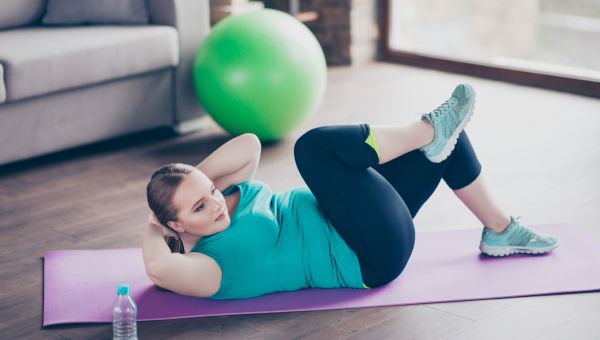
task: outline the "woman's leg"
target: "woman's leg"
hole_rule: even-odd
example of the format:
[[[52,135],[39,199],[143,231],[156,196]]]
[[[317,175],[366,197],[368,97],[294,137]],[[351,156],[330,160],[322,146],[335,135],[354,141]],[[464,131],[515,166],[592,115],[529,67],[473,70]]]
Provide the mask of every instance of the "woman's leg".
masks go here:
[[[432,163],[421,150],[416,149],[397,157],[386,163],[376,165],[372,168],[382,175],[396,190],[403,199],[409,210],[413,219],[419,210],[437,188],[442,178],[452,190],[458,190],[469,185],[479,177],[482,167],[469,140],[466,130],[463,130],[459,135],[455,148],[446,160],[439,163]]]
[[[509,216],[503,212],[493,198],[481,172],[481,165],[478,160],[465,130],[459,136],[456,147],[448,159],[441,163],[436,164],[430,162],[421,151],[415,149],[387,162],[372,167],[383,175],[395,188],[406,203],[414,219],[419,209],[434,191],[439,183],[439,178],[443,178],[454,193],[481,222],[485,226],[496,232],[501,232],[510,224],[511,220]],[[386,158],[384,150],[394,149],[385,143],[394,143],[403,142],[411,148],[416,147],[425,140],[429,142],[432,138],[429,131],[423,131],[420,127],[413,124],[404,128],[413,127],[411,131],[395,140],[388,126],[381,133],[376,125],[373,129],[382,155],[382,160]]]
[[[357,253],[365,283],[371,287],[382,285],[396,278],[405,266],[414,246],[414,227],[412,219],[425,201],[429,198],[443,178],[452,189],[463,188],[479,176],[481,167],[465,131],[460,134],[455,150],[446,160],[440,163],[431,163],[420,150],[414,150],[401,154],[406,148],[403,144],[393,150],[394,143],[387,144],[380,134],[376,137],[376,148],[367,145],[370,129],[369,124],[328,126],[312,129],[297,140],[294,151],[296,163],[301,174],[322,208],[325,215],[348,244]],[[429,142],[426,131],[417,132],[422,128],[416,124],[408,135],[418,141],[412,147],[417,148]],[[382,165],[378,155],[385,153],[386,148],[401,155]],[[398,135],[406,131],[406,127],[386,127],[388,133],[395,128]],[[381,131],[375,126],[373,134]],[[390,191],[390,184],[394,191]]]
[[[431,125],[424,120],[420,119],[403,126],[377,125],[369,125],[375,136],[376,142],[378,146],[379,156],[379,164],[387,163],[389,161],[432,142],[434,135],[434,131]]]
[[[391,282],[399,275],[406,265],[414,247],[415,234],[414,227],[410,213],[402,198],[384,177],[370,167],[377,164],[379,160],[376,151],[364,141],[369,135],[369,128],[367,124],[358,125],[334,125],[315,128],[303,134],[296,142],[294,148],[295,161],[300,174],[315,197],[323,213],[348,245],[357,255],[361,270],[363,280],[368,287],[377,287]]]
[[[465,187],[458,190],[454,190],[454,194],[466,205],[481,222],[485,226],[496,232],[500,233],[510,224],[511,220],[499,207],[493,198],[488,188],[485,183],[482,175],[480,175],[472,183]]]

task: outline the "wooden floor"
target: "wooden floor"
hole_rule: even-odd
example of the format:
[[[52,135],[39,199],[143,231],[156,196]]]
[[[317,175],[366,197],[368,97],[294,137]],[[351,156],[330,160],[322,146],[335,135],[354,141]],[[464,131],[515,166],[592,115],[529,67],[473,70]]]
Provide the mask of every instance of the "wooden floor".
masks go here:
[[[571,222],[583,225],[600,243],[600,100],[579,96],[458,75],[384,63],[374,63],[366,66],[329,68],[328,89],[320,109],[290,136],[279,143],[264,146],[257,179],[268,182],[276,192],[303,183],[293,161],[293,142],[310,127],[329,124],[385,124],[409,122],[417,118],[415,113],[429,111],[447,98],[456,84],[465,81],[472,83],[478,93],[476,113],[466,129],[483,166],[483,174],[499,204],[507,214],[522,216],[521,222],[527,224]],[[42,276],[44,251],[59,249],[95,249],[139,247],[148,210],[144,190],[151,174],[160,165],[171,162],[196,164],[230,137],[211,121],[209,129],[184,136],[172,136],[160,130],[36,159],[0,169],[0,263],[1,281],[0,338],[51,338],[56,339],[111,338],[111,324],[64,325],[42,328]],[[600,292],[474,301],[340,310],[212,317],[163,321],[137,322],[140,339],[248,338],[253,339],[341,339],[600,339]],[[416,231],[482,228],[479,222],[443,182],[415,218]]]

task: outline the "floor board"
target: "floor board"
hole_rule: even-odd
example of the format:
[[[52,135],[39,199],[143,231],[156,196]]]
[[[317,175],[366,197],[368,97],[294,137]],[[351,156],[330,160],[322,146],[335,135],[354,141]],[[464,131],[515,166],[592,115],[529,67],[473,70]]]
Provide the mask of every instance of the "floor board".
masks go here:
[[[256,178],[268,182],[275,192],[304,184],[295,167],[292,150],[295,140],[310,127],[331,124],[401,124],[417,119],[417,112],[427,112],[445,100],[458,82],[472,83],[478,93],[476,113],[466,129],[483,168],[483,175],[499,204],[507,214],[523,216],[522,223],[537,224],[567,222],[580,224],[600,243],[600,133],[600,100],[586,97],[453,74],[385,63],[373,63],[359,67],[329,68],[327,92],[318,112],[308,118],[285,140],[264,146]],[[145,187],[153,170],[171,161],[196,164],[230,137],[208,118],[209,128],[184,136],[173,136],[159,129],[0,168],[0,271],[2,275],[0,319],[0,338],[76,339],[81,338],[111,338],[111,324],[64,325],[42,328],[42,289],[43,251],[57,249],[94,249],[140,247],[143,227],[148,212],[145,200]],[[210,317],[137,323],[140,338],[198,339],[203,337],[225,339],[324,339],[329,338],[352,339],[555,339],[600,339],[600,292],[475,301],[322,311]],[[418,231],[481,228],[481,224],[443,182],[414,219]]]

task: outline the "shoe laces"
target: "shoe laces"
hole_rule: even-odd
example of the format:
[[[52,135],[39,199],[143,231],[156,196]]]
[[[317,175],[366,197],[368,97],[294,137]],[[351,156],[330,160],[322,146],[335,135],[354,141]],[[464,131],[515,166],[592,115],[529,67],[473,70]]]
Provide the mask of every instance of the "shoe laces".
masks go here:
[[[455,104],[456,100],[454,97],[451,97],[431,112],[431,115],[436,118],[442,115],[445,111],[449,109]]]
[[[510,245],[520,246],[524,246],[528,244],[531,240],[537,236],[532,230],[519,224],[518,220],[522,217],[521,216],[515,217],[511,216],[511,223],[513,229],[511,233],[508,238],[508,241]]]
[[[459,115],[455,112],[454,107],[457,102],[457,98],[451,97],[431,112],[432,119],[440,129],[440,130],[445,138],[449,138],[460,123],[460,119]]]

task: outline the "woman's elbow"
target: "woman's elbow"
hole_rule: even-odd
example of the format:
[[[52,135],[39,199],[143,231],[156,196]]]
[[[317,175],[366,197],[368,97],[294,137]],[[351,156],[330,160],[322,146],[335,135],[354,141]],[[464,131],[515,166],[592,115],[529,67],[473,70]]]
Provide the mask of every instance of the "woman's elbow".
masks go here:
[[[250,142],[254,151],[260,156],[260,154],[262,146],[260,140],[256,134],[252,133],[246,133],[245,132],[244,137],[247,138]]]
[[[146,269],[147,276],[156,284],[160,286],[159,281],[159,275],[156,262],[152,261],[148,262],[147,262],[145,267]]]

